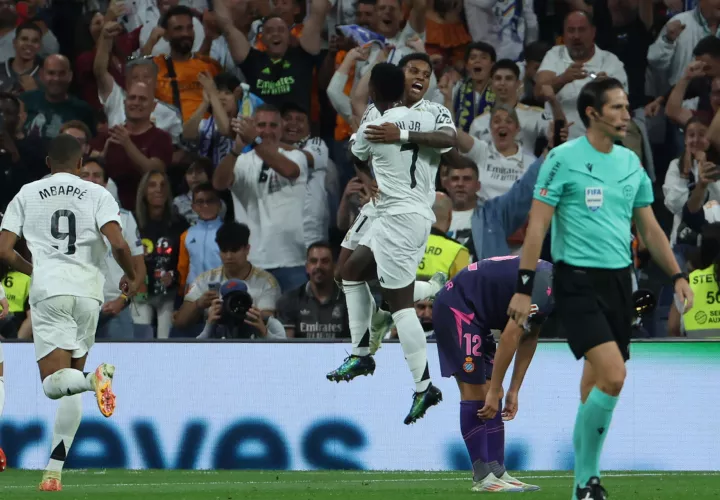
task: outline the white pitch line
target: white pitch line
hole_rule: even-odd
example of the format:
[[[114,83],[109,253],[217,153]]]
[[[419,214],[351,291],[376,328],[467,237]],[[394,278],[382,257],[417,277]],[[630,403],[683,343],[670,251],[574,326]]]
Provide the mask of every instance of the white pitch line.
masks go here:
[[[325,482],[306,480],[247,481],[178,482],[166,483],[121,483],[78,485],[71,485],[67,487],[82,489],[105,488],[150,487],[178,486],[233,485],[259,485],[282,484],[306,484],[317,482],[319,486],[323,484],[376,483],[383,483],[449,481],[457,481],[470,480],[470,474],[465,476],[453,477],[421,478],[393,479],[356,479],[329,481]],[[644,473],[613,473],[603,474],[603,477],[621,478],[626,477],[650,477],[680,475],[689,476],[719,476],[720,472],[691,472],[669,471],[670,472]],[[518,479],[565,479],[574,477],[568,473],[560,475],[527,475],[517,476]],[[35,489],[37,486],[27,485],[7,485],[1,489]],[[372,473],[369,471],[361,471],[365,473]]]

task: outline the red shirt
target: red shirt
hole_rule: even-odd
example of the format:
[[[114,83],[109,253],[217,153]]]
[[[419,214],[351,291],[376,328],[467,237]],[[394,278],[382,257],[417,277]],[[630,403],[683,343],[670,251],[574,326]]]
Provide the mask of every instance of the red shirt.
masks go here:
[[[138,186],[144,173],[141,168],[133,164],[122,146],[115,143],[109,143],[106,151],[105,158],[107,175],[116,183],[121,207],[134,212]],[[164,162],[165,166],[169,167],[172,161],[173,150],[172,137],[166,132],[153,126],[148,130],[141,134],[130,136],[132,141],[139,150],[148,158],[156,158]],[[96,139],[101,151],[107,136]]]

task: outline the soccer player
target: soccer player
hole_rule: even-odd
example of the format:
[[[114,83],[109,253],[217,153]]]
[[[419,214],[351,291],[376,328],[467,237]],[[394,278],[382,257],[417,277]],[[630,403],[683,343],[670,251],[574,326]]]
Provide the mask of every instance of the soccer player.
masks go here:
[[[8,206],[3,219],[0,237],[0,258],[13,268],[32,277],[30,296],[34,345],[44,392],[52,400],[60,399],[53,432],[51,456],[40,485],[41,491],[61,491],[61,470],[80,423],[82,412],[80,393],[94,391],[101,414],[110,417],[115,409],[115,396],[111,390],[115,367],[102,362],[93,373],[83,373],[87,355],[93,344],[103,296],[103,279],[101,269],[104,263],[106,249],[103,236],[109,241],[114,256],[125,273],[121,281],[122,290],[131,297],[135,292],[135,275],[131,254],[121,232],[118,204],[106,189],[77,177],[82,163],[81,145],[74,137],[62,134],[52,140],[46,160],[51,172],[50,177],[24,185]],[[17,239],[24,236],[32,256],[32,265],[13,250]]]
[[[651,183],[637,156],[630,149],[614,144],[625,137],[630,119],[628,99],[620,81],[610,78],[598,78],[582,87],[577,103],[578,112],[587,130],[586,135],[568,142],[552,150],[542,167],[537,181],[515,291],[507,312],[521,326],[530,314],[536,265],[547,230],[552,219],[552,256],[555,263],[553,289],[556,306],[547,326],[560,329],[576,358],[586,358],[580,386],[581,400],[573,436],[575,456],[575,478],[573,493],[578,500],[604,500],[607,494],[600,481],[599,461],[604,441],[625,379],[633,319],[633,307],[631,277],[631,225],[634,221],[642,238],[655,261],[671,276],[676,293],[686,310],[692,308],[693,294],[674,257],[665,234],[657,222],[652,210],[653,194]]]
[[[460,391],[460,427],[472,463],[473,473],[473,491],[492,492],[538,491],[538,486],[526,484],[510,476],[504,468],[505,420],[513,419],[517,411],[519,390],[536,348],[541,324],[551,311],[553,305],[550,284],[553,265],[544,261],[539,262],[532,299],[534,311],[527,327],[521,327],[507,317],[507,306],[513,294],[519,263],[518,256],[489,258],[472,264],[462,271],[436,295],[433,306],[433,324],[436,337],[442,377],[455,377]],[[517,349],[517,357],[503,413],[498,411],[502,404],[504,377]],[[490,330],[502,330],[498,347]]]
[[[432,64],[428,55],[424,53],[413,53],[402,58],[397,65],[403,70],[405,84],[403,102],[407,108],[431,112],[435,119],[435,131],[445,134],[454,139],[457,133],[450,111],[442,105],[424,99],[429,87],[432,71]],[[342,243],[337,268],[337,276],[341,275],[343,266],[362,238],[376,217],[375,203],[372,199],[363,208]],[[449,151],[451,147],[432,147],[437,144],[438,135],[434,132],[427,133],[415,132],[406,143],[419,145],[419,158],[430,165],[432,178],[435,179],[441,154]],[[370,334],[370,353],[374,354],[380,346],[383,338],[393,325],[391,314],[376,307],[369,326]],[[400,143],[400,130],[395,124],[388,122],[377,125],[369,125],[367,137],[371,142]],[[415,283],[413,299],[417,301],[434,296],[448,278],[444,273],[437,273],[426,282],[420,281]],[[374,104],[369,104],[361,120],[361,125],[379,119],[383,116]],[[373,182],[370,177],[358,172],[359,176],[367,186]],[[434,202],[435,193],[434,181],[428,197]]]
[[[373,68],[370,79],[370,95],[383,116],[360,127],[351,149],[357,168],[376,178],[381,195],[377,204],[378,216],[343,268],[342,275],[348,310],[349,323],[354,351],[337,370],[327,376],[332,380],[348,378],[373,372],[375,364],[370,354],[370,336],[367,326],[373,313],[371,296],[365,280],[370,278],[373,261],[377,266],[377,275],[397,328],[404,354],[416,385],[416,390],[410,412],[405,419],[406,424],[412,423],[423,416],[429,407],[438,403],[442,398],[440,391],[431,384],[427,362],[425,334],[414,310],[413,292],[417,266],[422,258],[434,215],[432,211],[430,195],[434,181],[431,165],[419,158],[419,146],[408,142],[416,132],[432,132],[435,128],[435,117],[429,112],[409,109],[401,104],[404,87],[404,78],[401,68],[387,63],[380,63]],[[390,121],[400,128],[400,143],[371,143],[365,132],[370,125],[380,125]],[[449,147],[454,144],[455,138],[441,132],[432,147]],[[372,169],[368,164],[372,158]]]

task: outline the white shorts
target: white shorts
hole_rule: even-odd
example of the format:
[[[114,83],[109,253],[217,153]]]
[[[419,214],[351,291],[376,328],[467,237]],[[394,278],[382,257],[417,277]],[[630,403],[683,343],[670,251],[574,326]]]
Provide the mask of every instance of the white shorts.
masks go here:
[[[364,234],[359,244],[368,247],[372,250],[377,267],[378,280],[383,288],[390,289],[400,289],[412,284],[416,279],[418,267],[424,255],[432,223],[429,219],[418,214],[400,214],[396,215],[384,215],[374,220],[369,231]]]
[[[352,226],[351,226],[341,244],[341,247],[354,251],[360,243],[362,237],[366,234],[376,217],[371,215],[365,215],[361,212],[355,220]]]
[[[84,357],[94,344],[101,305],[99,301],[91,298],[63,295],[48,298],[31,306],[31,319],[33,336],[37,360],[42,359],[56,349],[71,351],[73,359]]]

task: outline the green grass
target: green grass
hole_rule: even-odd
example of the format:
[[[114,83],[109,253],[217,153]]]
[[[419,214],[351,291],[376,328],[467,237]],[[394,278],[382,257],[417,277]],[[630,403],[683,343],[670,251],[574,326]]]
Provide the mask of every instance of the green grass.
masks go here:
[[[477,494],[470,491],[471,482],[469,472],[352,472],[330,471],[307,472],[267,471],[139,471],[117,470],[65,471],[63,478],[63,491],[59,493],[40,493],[36,489],[43,472],[10,469],[0,474],[0,497],[4,500],[30,500],[51,498],[55,500],[115,499],[149,500],[153,499],[194,500],[399,500],[447,499],[456,500],[474,498]],[[715,499],[720,488],[720,473],[714,472],[661,473],[655,472],[617,472],[605,474],[603,481],[613,499],[656,500]],[[522,494],[531,496],[533,500],[555,499],[570,500],[571,475],[566,472],[519,472],[516,477],[540,486],[542,491]]]

